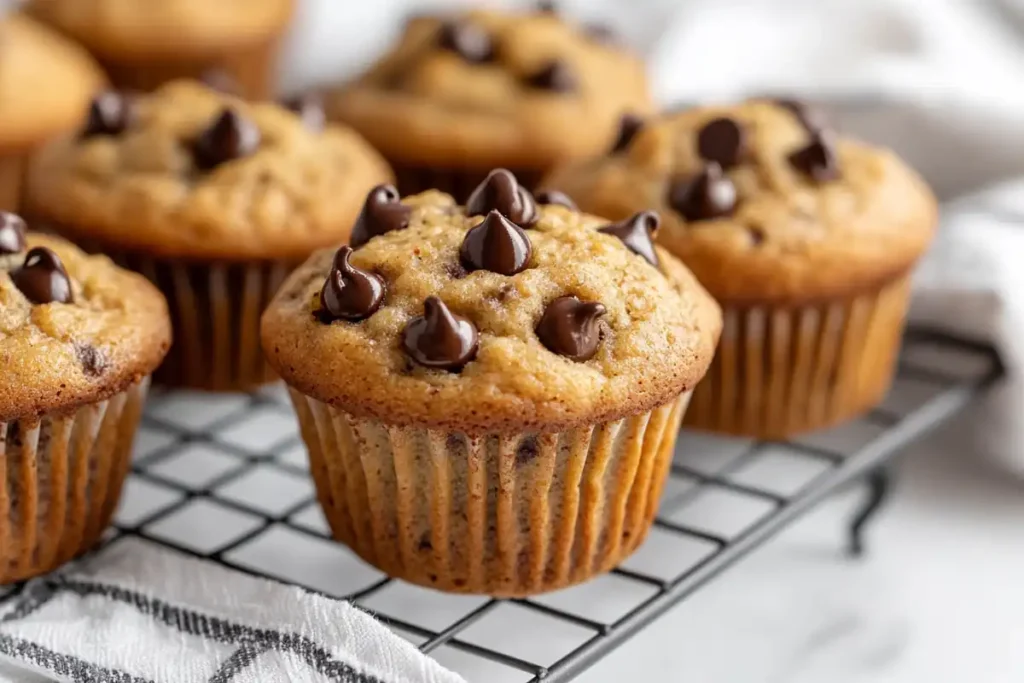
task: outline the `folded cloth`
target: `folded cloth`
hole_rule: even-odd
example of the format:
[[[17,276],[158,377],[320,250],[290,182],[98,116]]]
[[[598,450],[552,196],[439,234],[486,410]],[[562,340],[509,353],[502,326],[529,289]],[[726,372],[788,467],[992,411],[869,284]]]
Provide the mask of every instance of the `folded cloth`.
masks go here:
[[[18,596],[6,602],[0,612],[0,658],[7,663],[7,681],[59,680],[80,683],[287,683],[332,681],[342,683],[464,683],[462,678],[446,670],[364,612],[347,603],[203,562],[139,539],[125,536],[72,568],[29,582]],[[45,676],[39,680],[22,670]]]

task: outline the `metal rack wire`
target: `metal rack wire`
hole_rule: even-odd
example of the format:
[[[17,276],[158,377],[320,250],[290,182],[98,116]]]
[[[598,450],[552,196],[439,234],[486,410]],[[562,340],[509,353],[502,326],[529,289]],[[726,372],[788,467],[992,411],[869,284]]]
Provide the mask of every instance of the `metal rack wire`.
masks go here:
[[[130,479],[117,520],[118,536],[141,538],[242,571],[348,599],[377,615],[402,635],[473,681],[568,681],[844,485],[861,480],[868,482],[868,496],[849,528],[848,552],[862,553],[866,526],[884,500],[890,483],[885,464],[908,443],[944,422],[1000,377],[1004,369],[991,347],[918,330],[908,335],[891,398],[862,419],[835,430],[784,443],[756,443],[683,434],[652,535],[635,555],[609,575],[578,587],[530,599],[503,600],[444,595],[387,578],[332,540],[316,504],[294,419],[280,387],[254,396],[211,397],[198,394],[158,394],[147,408]],[[505,633],[527,634],[510,642]]]

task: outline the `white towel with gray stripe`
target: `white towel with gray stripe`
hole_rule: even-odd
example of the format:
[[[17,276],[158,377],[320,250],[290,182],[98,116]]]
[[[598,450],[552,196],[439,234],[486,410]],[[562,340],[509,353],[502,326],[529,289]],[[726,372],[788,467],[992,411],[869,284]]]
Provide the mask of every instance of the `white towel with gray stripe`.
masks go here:
[[[54,680],[81,683],[298,683],[464,683],[462,678],[448,671],[368,615],[348,603],[220,567],[132,537],[125,537],[64,571],[27,583],[18,595],[3,604],[0,617],[0,681],[31,683]]]

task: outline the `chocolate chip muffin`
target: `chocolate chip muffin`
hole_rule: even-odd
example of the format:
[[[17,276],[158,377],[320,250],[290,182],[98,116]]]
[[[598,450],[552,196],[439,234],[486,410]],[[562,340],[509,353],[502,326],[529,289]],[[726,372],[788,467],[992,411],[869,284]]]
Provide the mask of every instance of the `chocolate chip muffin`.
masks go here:
[[[3,16],[0,9],[0,130],[0,210],[16,210],[19,204],[26,161],[32,150],[49,138],[77,127],[81,121],[91,98],[103,85],[104,78],[98,66],[84,50],[38,23],[19,15]]]
[[[10,583],[49,571],[95,544],[115,510],[131,458],[131,445],[152,371],[157,367],[169,348],[171,336],[167,307],[159,292],[142,277],[116,267],[104,256],[88,256],[59,238],[26,233],[23,219],[0,211],[0,374],[0,546],[0,583]]]
[[[797,102],[764,99],[731,106],[704,107],[673,113],[633,127],[618,150],[599,161],[560,168],[544,184],[568,192],[583,209],[614,219],[627,216],[641,207],[655,207],[664,219],[658,242],[685,262],[724,308],[725,329],[715,364],[695,393],[686,421],[695,427],[772,439],[829,425],[859,414],[880,400],[888,390],[903,330],[911,270],[932,239],[937,219],[936,200],[921,179],[889,151],[837,136],[817,112]]]
[[[441,590],[500,595],[524,595],[563,587],[612,568],[641,544],[653,519],[689,394],[709,366],[721,325],[719,309],[681,263],[649,242],[658,217],[648,211],[614,225],[556,203],[540,204],[506,171],[495,171],[462,207],[447,194],[431,191],[399,201],[393,187],[373,191],[350,245],[317,253],[290,277],[263,316],[262,337],[269,361],[288,383],[309,452],[318,495],[335,536],[388,574]]]
[[[310,102],[295,103],[300,114],[272,103],[249,103],[190,81],[170,83],[152,94],[134,99],[110,91],[95,99],[84,129],[48,144],[31,163],[26,199],[31,214],[58,232],[150,277],[169,298],[176,336],[174,349],[157,377],[160,382],[217,390],[245,390],[272,379],[259,350],[259,315],[286,274],[318,248],[347,239],[369,189],[392,178],[386,163],[356,133],[339,126],[325,126]]]
[[[446,190],[462,202],[490,169],[499,166],[511,168],[528,187],[557,162],[601,155],[614,144],[621,115],[631,112],[644,113],[651,108],[642,61],[614,43],[608,30],[601,27],[570,24],[549,10],[518,14],[474,10],[457,16],[412,18],[398,44],[363,76],[328,96],[328,116],[352,125],[386,156],[395,169],[402,195],[433,189]]]
[[[214,2],[190,0],[28,0],[24,9],[83,45],[99,59],[116,86],[123,89],[150,91],[171,80],[212,75],[238,89],[238,94],[253,99],[270,97],[273,91],[274,71],[279,42],[291,19],[295,0],[218,0]]]

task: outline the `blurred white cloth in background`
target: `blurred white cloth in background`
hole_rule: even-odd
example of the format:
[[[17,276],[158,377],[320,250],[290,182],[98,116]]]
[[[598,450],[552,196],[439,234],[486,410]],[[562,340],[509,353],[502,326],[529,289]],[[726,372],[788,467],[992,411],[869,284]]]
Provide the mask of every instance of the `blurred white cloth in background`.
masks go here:
[[[793,92],[826,105],[841,130],[894,148],[925,175],[947,204],[942,236],[920,274],[914,317],[997,340],[1018,381],[1004,389],[990,414],[993,424],[978,424],[978,447],[1024,476],[1024,387],[1018,378],[1024,363],[1024,248],[1024,135],[1019,133],[1024,111],[1024,0],[562,0],[558,6],[568,15],[609,21],[627,41],[648,56],[657,97],[664,103],[735,98],[748,93]],[[303,0],[282,78],[290,90],[343,79],[372,61],[400,31],[400,19],[416,9],[477,5],[530,6],[531,2],[472,3],[467,0],[395,0],[366,3],[340,3],[333,0]],[[1007,181],[1021,176],[1019,186]]]

